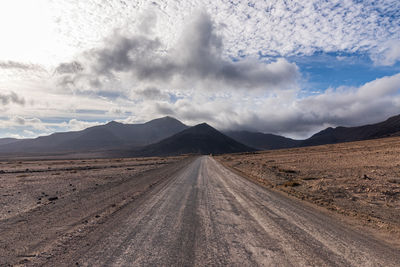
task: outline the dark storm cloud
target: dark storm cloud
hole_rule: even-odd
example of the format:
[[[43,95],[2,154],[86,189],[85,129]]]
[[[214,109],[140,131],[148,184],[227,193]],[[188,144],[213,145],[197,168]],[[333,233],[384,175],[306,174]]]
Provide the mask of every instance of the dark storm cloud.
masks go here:
[[[181,73],[186,76],[195,77],[199,79],[208,79],[217,81],[221,81],[235,87],[263,87],[273,85],[281,85],[292,82],[297,78],[297,66],[282,60],[274,63],[274,67],[254,60],[245,60],[237,62],[233,62],[224,58],[222,54],[223,50],[223,42],[222,37],[216,34],[214,24],[209,15],[202,13],[194,22],[191,26],[185,30],[179,49]]]
[[[278,87],[294,83],[298,75],[297,66],[282,59],[274,63],[268,64],[255,60],[245,59],[239,62],[234,62],[224,57],[223,52],[223,41],[221,36],[217,34],[214,23],[207,14],[202,13],[185,29],[176,46],[167,51],[163,50],[162,42],[157,38],[151,38],[145,35],[139,35],[128,37],[117,32],[105,42],[104,48],[88,51],[85,55],[86,64],[90,66],[88,72],[83,77],[79,72],[74,78],[64,79],[69,83],[77,78],[91,80],[100,76],[114,78],[116,73],[129,73],[140,82],[167,82],[175,78],[186,82],[191,86],[205,82],[217,89],[221,83],[231,88],[262,88],[266,89]],[[62,70],[57,72],[64,73],[73,69],[71,64],[58,67]]]
[[[107,45],[107,48],[91,51],[89,58],[93,60],[92,69],[96,74],[108,76],[113,76],[113,72],[131,72],[140,80],[159,79],[164,80],[168,80],[175,70],[177,66],[166,58],[158,55],[156,52],[160,48],[161,44],[158,39],[151,40],[144,36],[137,36],[130,38],[117,34],[109,41],[114,42]]]
[[[20,105],[24,105],[25,103],[25,99],[22,97],[18,95],[14,92],[11,92],[7,94],[0,93],[0,103],[4,104],[2,105],[7,105],[11,103],[19,104]]]

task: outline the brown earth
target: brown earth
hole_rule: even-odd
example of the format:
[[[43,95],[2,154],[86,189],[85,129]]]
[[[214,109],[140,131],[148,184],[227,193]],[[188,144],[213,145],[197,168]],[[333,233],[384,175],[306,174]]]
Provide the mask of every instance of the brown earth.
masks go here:
[[[254,153],[222,155],[217,157],[220,162],[254,181],[267,187],[282,191],[288,194],[345,216],[341,216],[344,220],[348,220],[356,226],[367,229],[396,246],[400,246],[400,137],[394,137],[375,140],[300,148],[258,152]]]
[[[49,247],[57,247],[57,243],[76,235],[81,231],[108,215],[113,213],[164,179],[164,174],[173,171],[186,157],[155,158],[94,159],[76,160],[34,160],[28,161],[12,160],[0,161],[0,266],[9,263],[27,263],[32,255],[40,255],[45,256]]]

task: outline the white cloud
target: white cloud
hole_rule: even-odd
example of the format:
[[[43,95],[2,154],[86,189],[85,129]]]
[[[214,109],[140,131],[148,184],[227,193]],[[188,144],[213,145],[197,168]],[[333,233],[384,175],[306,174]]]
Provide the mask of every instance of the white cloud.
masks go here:
[[[29,70],[34,70],[41,71],[43,70],[39,65],[29,64],[19,62],[11,61],[0,61],[0,70],[5,69],[10,69]]]
[[[390,40],[384,43],[376,49],[375,53],[373,53],[372,58],[377,65],[389,66],[393,65],[397,62],[400,61],[400,39],[396,40]]]
[[[82,130],[86,128],[102,124],[103,123],[98,122],[94,122],[82,121],[76,119],[72,119],[68,121],[69,122],[65,124],[61,124],[59,125],[65,126],[66,130],[73,131],[77,131]]]
[[[341,87],[329,89],[319,94],[298,98],[299,89],[287,90],[274,90],[266,92],[223,89],[216,91],[205,91],[193,89],[186,90],[182,93],[177,93],[176,101],[166,101],[158,98],[143,100],[134,104],[128,101],[122,101],[112,109],[104,105],[106,115],[102,114],[98,115],[98,120],[90,120],[84,119],[89,113],[82,112],[80,118],[70,119],[67,114],[63,115],[65,119],[59,122],[45,122],[37,118],[18,116],[12,117],[8,120],[0,122],[0,127],[10,133],[9,129],[16,128],[30,131],[38,134],[48,134],[55,131],[79,130],[106,122],[103,118],[108,115],[110,120],[120,117],[119,121],[127,123],[137,123],[168,115],[173,116],[189,125],[206,122],[220,129],[247,129],[286,135],[294,137],[306,137],[315,132],[329,126],[353,126],[381,121],[400,112],[400,73],[395,75],[374,80],[359,87]],[[92,100],[94,105],[102,103],[100,99]]]
[[[245,129],[286,135],[301,138],[306,137],[328,126],[353,126],[382,121],[390,116],[398,114],[400,109],[400,74],[377,79],[357,88],[350,88],[342,87],[327,90],[323,93],[309,96],[299,99],[297,98],[298,90],[281,91],[277,90],[270,94],[261,95],[243,92],[212,94],[206,94],[199,92],[191,92],[191,97],[185,98],[173,103],[155,103],[150,113],[161,115],[171,115],[181,119],[190,124],[194,124],[206,121],[221,129]]]
[[[25,138],[29,138],[32,137],[30,138],[36,137],[37,134],[35,132],[28,130],[23,130],[23,135]]]
[[[20,105],[25,105],[25,100],[24,98],[20,96],[16,93],[12,91],[8,93],[1,93],[0,91],[0,103],[4,105],[8,105],[8,104],[12,103]]]
[[[126,33],[133,34],[139,32],[153,34],[160,37],[165,49],[169,49],[176,43],[180,33],[195,10],[206,10],[217,23],[219,32],[223,35],[225,42],[224,56],[236,56],[240,53],[247,55],[256,55],[260,50],[263,54],[283,56],[302,54],[311,54],[317,51],[332,52],[339,51],[372,53],[380,53],[382,44],[390,40],[400,40],[400,4],[398,0],[334,1],[313,0],[307,1],[283,1],[279,0],[263,1],[247,1],[241,0],[233,1],[188,0],[172,1],[167,0],[149,1],[122,1],[118,0],[64,1],[37,0],[38,4],[27,0],[3,0],[0,4],[1,31],[3,35],[0,52],[0,60],[11,60],[15,61],[26,60],[49,67],[70,60],[81,52],[96,47],[115,29],[122,29]],[[15,34],[15,32],[23,32],[26,34]],[[22,10],[19,6],[26,6]],[[13,29],[7,25],[13,25]]]
[[[90,91],[103,91],[114,92],[118,95],[123,94],[127,85],[132,83],[148,86],[145,90],[137,90],[137,94],[142,92],[142,96],[146,98],[156,90],[148,88],[165,87],[180,87],[185,90],[196,87],[200,89],[209,88],[216,91],[221,87],[241,89],[257,89],[270,90],[276,88],[286,88],[292,86],[298,77],[298,68],[294,63],[290,63],[284,59],[279,58],[274,62],[268,64],[253,58],[246,58],[235,62],[223,56],[223,38],[216,33],[216,27],[208,14],[198,13],[194,18],[185,28],[174,48],[160,51],[163,46],[158,37],[151,38],[141,35],[125,36],[118,32],[114,33],[112,37],[108,38],[102,48],[94,49],[83,54],[82,63],[74,61],[70,63],[64,63],[57,67],[58,84],[63,88],[67,88],[73,91],[81,92]],[[163,95],[159,91],[158,96]]]
[[[50,134],[54,132],[77,131],[82,130],[86,128],[102,124],[105,122],[86,121],[74,119],[71,119],[67,121],[49,122],[44,122],[37,118],[28,118],[19,116],[15,116],[10,118],[0,120],[0,137],[30,138],[36,137],[42,135],[46,135]]]
[[[13,116],[8,122],[8,126],[14,127],[18,126],[22,126],[31,128],[35,130],[43,131],[44,132],[49,131],[46,126],[40,119],[36,118],[26,118],[19,116]]]
[[[33,131],[45,132],[49,132],[47,125],[37,118],[28,118],[20,116],[14,116],[9,118],[0,120],[0,129],[19,129]]]

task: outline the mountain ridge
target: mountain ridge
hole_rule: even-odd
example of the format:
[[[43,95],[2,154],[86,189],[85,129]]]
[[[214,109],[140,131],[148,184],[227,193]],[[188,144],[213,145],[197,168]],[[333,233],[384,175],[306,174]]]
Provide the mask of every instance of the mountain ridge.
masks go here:
[[[313,135],[309,138],[301,142],[301,146],[308,146],[328,144],[366,140],[387,137],[400,135],[400,115],[396,115],[391,117],[384,121],[376,123],[352,127],[346,127],[340,126],[333,128],[329,127]]]
[[[32,139],[22,139],[15,142],[0,145],[0,153],[46,153],[81,152],[94,151],[121,148],[121,146],[138,147],[147,145],[159,141],[187,128],[188,126],[173,118],[169,117],[163,117],[139,124],[125,124],[113,121],[106,124],[90,127],[80,131],[60,132],[46,136],[42,136]]]
[[[273,134],[256,132],[244,131],[225,131],[224,133],[228,136],[246,145],[262,150],[280,149],[285,148],[290,148],[297,147],[301,142],[301,140],[296,140],[282,136]]]
[[[54,154],[87,152],[118,151],[131,155],[146,155],[188,153],[232,153],[242,151],[264,150],[279,149],[357,141],[393,136],[400,136],[400,114],[378,123],[352,127],[339,126],[334,128],[329,127],[304,140],[296,140],[282,136],[265,133],[245,131],[228,131],[220,132],[205,123],[190,127],[176,119],[169,116],[155,119],[144,123],[136,124],[126,124],[114,121],[101,125],[90,127],[80,131],[60,132],[46,136],[42,136],[32,139],[0,138],[0,155],[39,154]],[[175,152],[168,147],[174,147]],[[174,136],[175,140],[168,139]],[[215,140],[221,140],[220,144]]]

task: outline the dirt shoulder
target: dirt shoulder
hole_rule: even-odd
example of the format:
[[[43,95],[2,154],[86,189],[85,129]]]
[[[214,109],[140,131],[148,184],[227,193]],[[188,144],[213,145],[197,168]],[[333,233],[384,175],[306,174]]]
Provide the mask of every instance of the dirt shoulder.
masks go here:
[[[1,172],[0,177],[0,215],[0,265],[5,266],[18,264],[29,265],[32,260],[48,259],[63,251],[69,241],[97,228],[105,220],[130,203],[135,202],[165,180],[173,173],[185,166],[191,159],[184,157],[172,157],[168,158],[148,158],[79,160],[27,161],[3,161],[0,165]]]
[[[351,223],[357,226],[369,229],[377,236],[400,248],[400,137],[395,137],[375,140],[330,145],[259,152],[248,154],[230,154],[216,157],[220,162],[244,175],[250,179],[264,186],[275,189],[305,201],[315,204],[336,214],[343,215],[344,220],[351,219]]]

